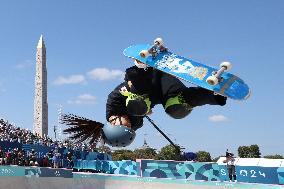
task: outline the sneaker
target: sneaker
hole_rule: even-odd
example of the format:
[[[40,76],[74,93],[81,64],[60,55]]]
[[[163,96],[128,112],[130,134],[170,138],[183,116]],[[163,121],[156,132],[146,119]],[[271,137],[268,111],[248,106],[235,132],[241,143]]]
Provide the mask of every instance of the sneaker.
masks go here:
[[[218,95],[215,95],[215,99],[218,105],[223,106],[226,104],[227,97],[220,95],[216,94]]]

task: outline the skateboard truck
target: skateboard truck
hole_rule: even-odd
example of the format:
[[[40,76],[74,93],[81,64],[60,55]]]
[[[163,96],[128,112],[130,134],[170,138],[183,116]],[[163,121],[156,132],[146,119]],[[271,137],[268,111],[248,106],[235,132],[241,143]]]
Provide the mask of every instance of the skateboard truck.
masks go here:
[[[167,49],[163,46],[163,42],[162,38],[156,38],[154,41],[154,45],[147,50],[143,50],[139,53],[142,58],[144,58],[150,55],[151,53],[152,57],[156,57],[157,56],[157,52],[160,51],[166,51]]]
[[[220,64],[220,68],[217,72],[213,72],[212,75],[207,78],[206,81],[208,84],[214,86],[218,84],[222,79],[221,75],[225,72],[224,71],[230,70],[232,68],[232,64],[229,62],[223,62]]]

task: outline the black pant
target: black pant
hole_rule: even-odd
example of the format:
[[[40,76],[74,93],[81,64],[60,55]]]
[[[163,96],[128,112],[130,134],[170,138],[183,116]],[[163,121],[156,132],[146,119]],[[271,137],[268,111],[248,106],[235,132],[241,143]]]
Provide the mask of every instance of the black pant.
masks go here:
[[[235,166],[233,165],[229,165],[227,166],[228,170],[229,178],[231,181],[233,176],[235,181],[236,179]]]
[[[197,106],[201,106],[207,104],[215,105],[219,103],[216,101],[215,96],[212,91],[207,90],[203,88],[197,87],[187,87],[177,78],[171,75],[158,70],[149,68],[149,71],[146,70],[144,74],[139,70],[136,75],[132,73],[132,77],[128,77],[132,84],[131,89],[130,87],[130,92],[140,94],[148,94],[151,102],[152,102],[152,107],[157,104],[162,104],[164,107],[168,99],[174,97],[178,95],[182,95],[187,103],[194,107]]]
[[[120,92],[121,89],[125,87],[131,92],[140,95],[147,95],[151,102],[151,109],[157,104],[161,104],[165,107],[166,102],[170,98],[180,95],[184,98],[187,103],[193,107],[208,104],[218,104],[215,99],[215,95],[213,95],[213,92],[199,87],[186,87],[180,80],[175,77],[158,70],[151,68],[146,69],[148,70],[140,69],[135,66],[127,69],[125,76],[125,81],[116,87],[108,96],[106,107],[106,118],[109,122],[109,117],[113,115],[128,115],[133,129],[136,130],[143,126],[143,117],[136,116],[132,116],[127,110],[126,105],[126,101],[127,97],[123,96]],[[131,84],[130,88],[128,84],[130,80]]]

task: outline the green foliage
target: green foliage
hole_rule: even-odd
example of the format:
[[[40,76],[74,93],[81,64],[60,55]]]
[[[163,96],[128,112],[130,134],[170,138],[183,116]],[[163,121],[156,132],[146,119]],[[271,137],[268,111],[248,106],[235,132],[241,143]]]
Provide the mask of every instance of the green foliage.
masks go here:
[[[146,159],[167,160],[181,160],[180,150],[177,150],[174,146],[170,145],[169,145],[162,147],[159,153],[156,152],[156,149],[151,148],[139,149],[135,149],[134,151],[128,150],[117,150],[111,153],[113,161],[130,160],[136,161],[134,160],[138,159]],[[244,146],[239,146],[238,151],[238,153],[239,157],[244,158],[260,158],[261,154],[258,145],[254,144],[256,145]],[[196,153],[197,157],[197,161],[202,162],[213,162],[211,161],[217,162],[220,157],[221,156],[214,158],[212,161],[210,153],[205,151],[199,151]],[[268,155],[264,156],[264,158],[275,159],[284,159],[282,155],[275,154],[277,155]],[[109,153],[110,149],[106,147],[102,147],[96,150],[101,151],[105,151]]]
[[[197,161],[200,162],[211,162],[212,161],[210,153],[205,151],[199,151],[196,153],[197,157]]]
[[[284,157],[281,155],[278,154],[274,155],[268,155],[264,156],[264,158],[273,159],[284,159]]]
[[[258,145],[254,144],[256,145],[246,146],[240,146],[238,149],[238,153],[239,157],[244,158],[260,158],[261,153],[260,152]]]
[[[115,161],[127,160],[131,160],[135,161],[136,159],[135,154],[130,150],[118,150],[114,151],[111,155],[112,155],[112,160]]]
[[[133,152],[137,160],[138,159],[155,159],[157,155],[157,154],[156,150],[152,148],[147,148],[143,149],[135,149]]]
[[[238,156],[242,158],[247,158],[249,156],[250,152],[250,148],[247,146],[239,146],[238,151]]]
[[[258,145],[254,144],[256,145],[251,145],[250,147],[252,154],[252,156],[256,158],[260,158],[261,156],[260,150]]]
[[[166,145],[168,146],[163,147],[157,155],[156,157],[158,157],[155,159],[162,160],[180,160],[180,151],[178,151],[175,147],[171,145]]]

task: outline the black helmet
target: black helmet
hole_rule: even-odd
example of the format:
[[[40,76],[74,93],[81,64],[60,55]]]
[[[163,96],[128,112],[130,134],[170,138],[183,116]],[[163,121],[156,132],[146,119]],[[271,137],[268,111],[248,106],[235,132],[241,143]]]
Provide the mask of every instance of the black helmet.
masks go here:
[[[104,140],[104,142],[113,147],[124,147],[129,145],[134,141],[136,134],[134,130],[128,127],[121,125],[116,125],[114,126],[108,123],[106,124],[105,124],[102,130],[102,136]]]

